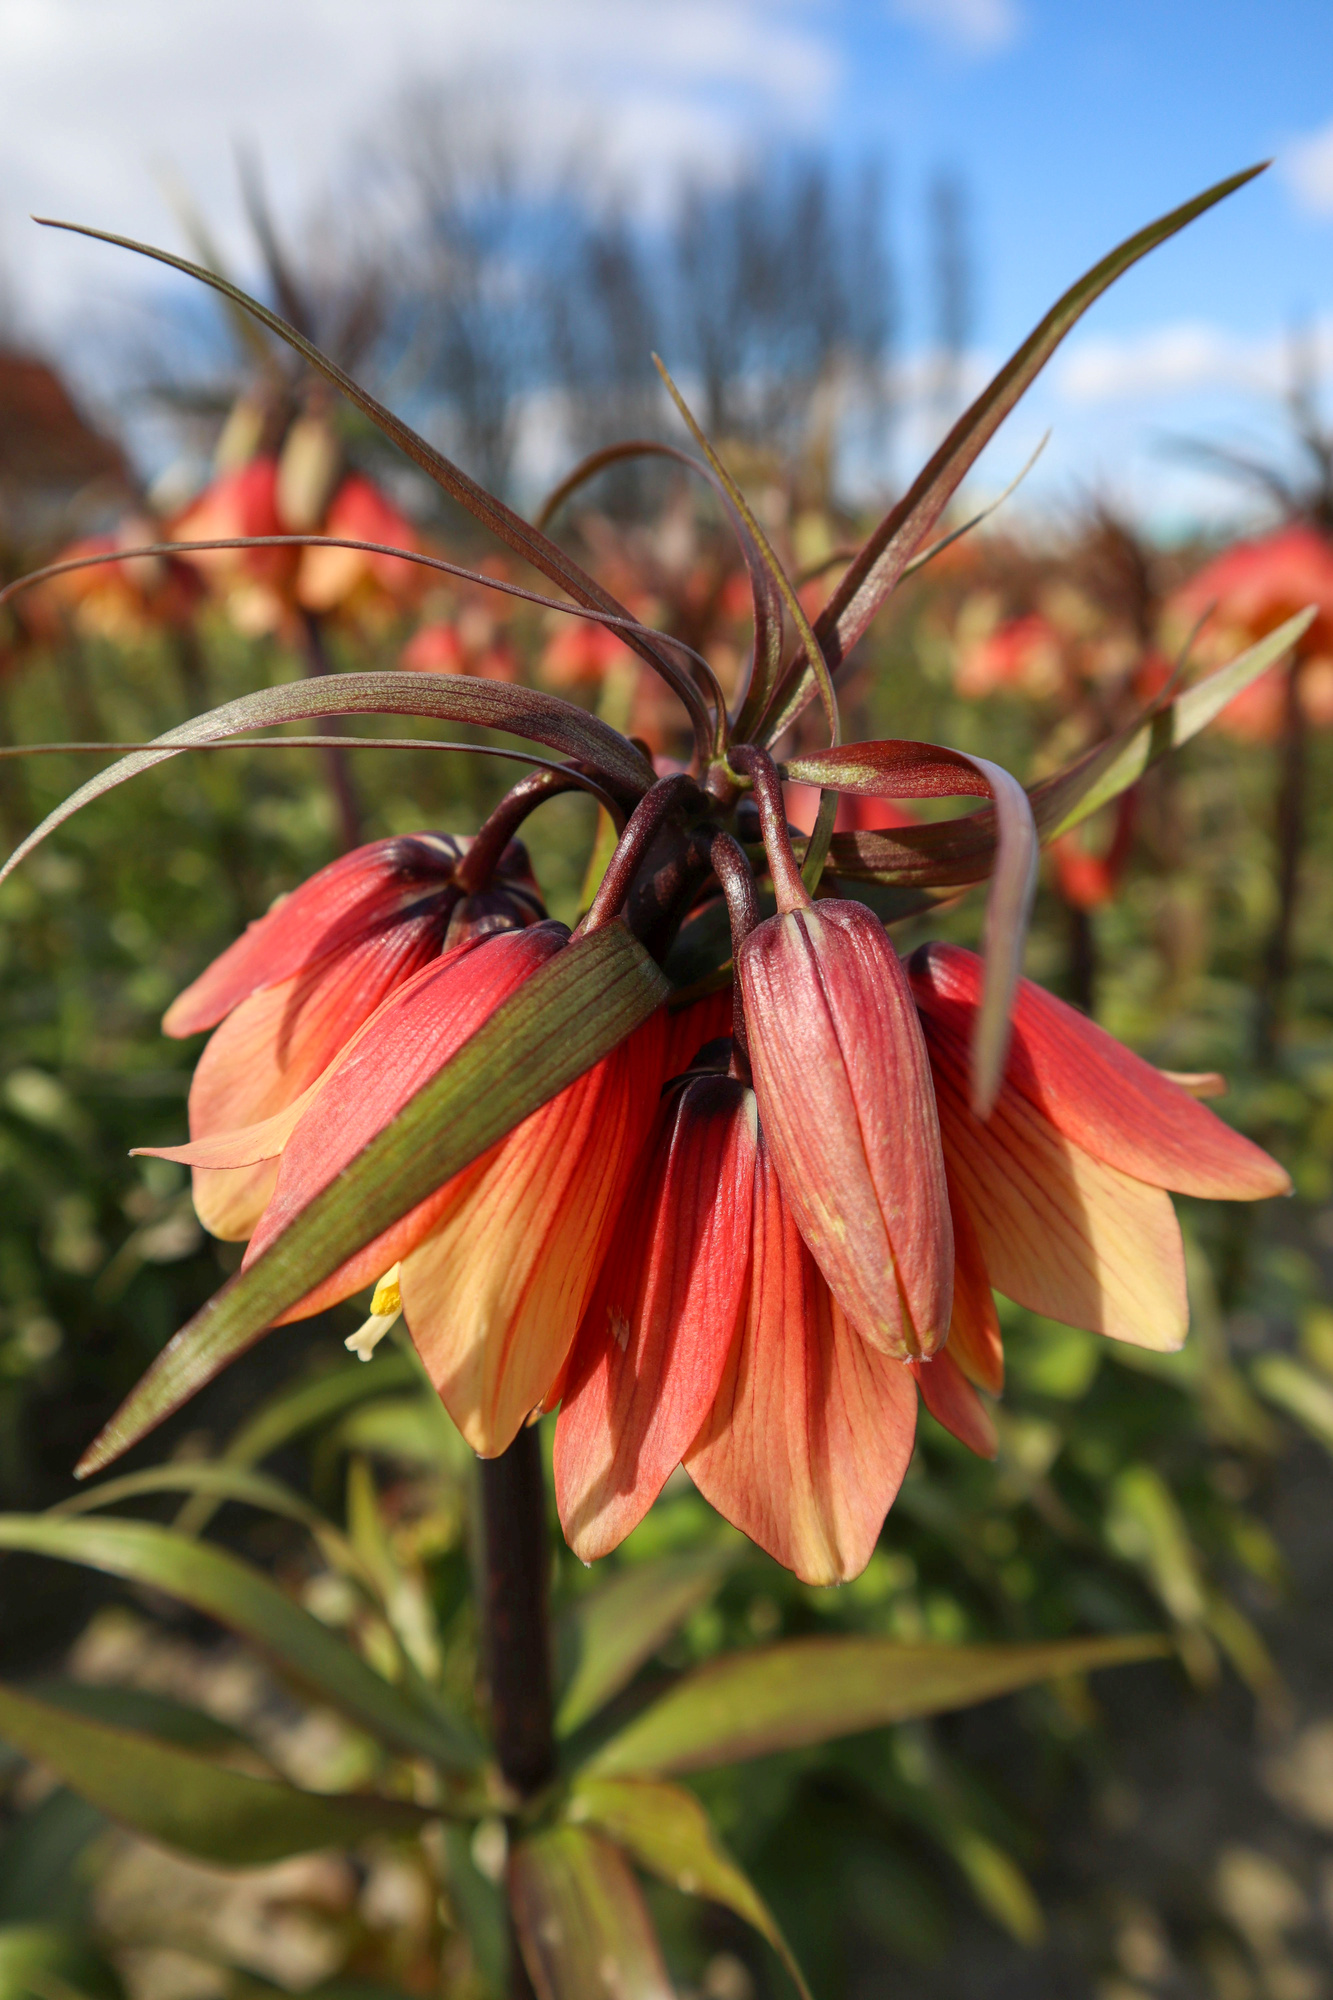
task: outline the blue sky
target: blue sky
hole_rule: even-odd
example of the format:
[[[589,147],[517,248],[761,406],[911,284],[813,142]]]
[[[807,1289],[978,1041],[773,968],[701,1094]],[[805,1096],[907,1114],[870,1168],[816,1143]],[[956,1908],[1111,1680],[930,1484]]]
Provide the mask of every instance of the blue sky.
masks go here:
[[[227,240],[241,246],[231,152],[236,137],[259,145],[284,212],[300,213],[347,173],[357,137],[374,126],[405,81],[486,72],[516,92],[532,147],[557,152],[575,132],[590,136],[615,179],[647,204],[677,165],[724,175],[739,152],[781,134],[852,157],[881,152],[889,163],[911,348],[926,336],[920,300],[923,189],[939,166],[959,168],[970,186],[978,277],[977,374],[1003,357],[1065,285],[1121,237],[1212,181],[1269,154],[1275,170],[1153,256],[1097,307],[983,471],[1000,484],[1047,423],[1056,436],[1029,488],[1029,500],[1055,506],[1089,485],[1120,494],[1169,526],[1229,502],[1223,491],[1164,463],[1153,442],[1163,431],[1258,432],[1282,375],[1283,333],[1297,314],[1321,323],[1333,380],[1333,9],[1326,0],[1157,0],[635,0],[229,0],[0,0],[0,256],[31,332],[55,340],[144,283],[106,251],[32,231],[26,212],[45,209],[171,242],[174,228],[155,177],[165,163],[182,173]]]

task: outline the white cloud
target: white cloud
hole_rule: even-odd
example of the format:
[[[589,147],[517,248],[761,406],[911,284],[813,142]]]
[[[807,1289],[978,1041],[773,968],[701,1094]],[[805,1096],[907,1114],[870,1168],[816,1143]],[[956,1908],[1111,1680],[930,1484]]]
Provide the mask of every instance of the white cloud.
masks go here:
[[[1011,45],[1018,37],[1024,26],[1023,16],[1015,0],[888,0],[890,14],[898,19],[933,33],[951,45],[969,54],[981,56],[992,54]]]
[[[1280,394],[1291,381],[1292,353],[1290,337],[1278,333],[1246,338],[1204,322],[1178,322],[1126,337],[1086,337],[1073,344],[1055,365],[1054,386],[1062,402],[1082,406],[1183,395],[1206,390],[1238,390],[1261,394]],[[1323,321],[1313,328],[1300,330],[1304,353],[1317,376],[1333,367],[1333,322]]]
[[[0,246],[37,321],[118,282],[107,253],[30,228],[26,212],[55,213],[158,241],[175,236],[154,175],[162,161],[175,165],[232,250],[241,243],[232,148],[238,138],[259,149],[281,214],[298,213],[322,191],[342,163],[349,139],[382,119],[403,85],[479,76],[509,80],[538,133],[562,145],[574,131],[592,131],[600,156],[638,191],[679,163],[716,172],[759,130],[812,131],[826,112],[838,79],[838,58],[822,0],[444,0],[188,0],[0,0]]]
[[[1333,120],[1318,131],[1295,142],[1284,155],[1282,162],[1283,171],[1301,206],[1316,216],[1333,216]]]

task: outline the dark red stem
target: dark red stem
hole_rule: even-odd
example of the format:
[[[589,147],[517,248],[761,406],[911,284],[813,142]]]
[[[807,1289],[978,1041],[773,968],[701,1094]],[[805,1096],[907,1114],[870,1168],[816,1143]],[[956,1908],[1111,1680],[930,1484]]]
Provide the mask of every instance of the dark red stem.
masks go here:
[[[744,850],[730,834],[721,832],[712,837],[710,859],[726,900],[730,923],[734,964],[744,941],[760,920],[758,898],[753,872]],[[739,981],[733,979],[733,1045],[748,1077],[748,1041]]]
[[[549,798],[574,790],[586,789],[582,774],[566,774],[554,771],[537,771],[526,776],[507,793],[482,825],[455,872],[455,880],[465,894],[476,894],[487,887],[504,851],[528,816]]]
[[[361,816],[346,752],[338,746],[330,746],[321,751],[338,816],[344,851],[350,851],[362,843]],[[322,677],[332,672],[324,641],[322,622],[317,614],[303,611],[301,615],[304,646],[304,670],[306,679]],[[330,734],[341,733],[341,717],[322,717]]]
[[[773,761],[764,750],[752,745],[732,746],[728,756],[732,765],[750,777],[759,814],[761,832],[780,913],[810,906],[811,899],[803,884],[791,845],[781,780]]]
[[[619,914],[648,850],[669,817],[695,798],[704,799],[695,780],[686,774],[679,774],[659,781],[642,799],[630,817],[592,903],[578,930],[584,934],[600,928]]]

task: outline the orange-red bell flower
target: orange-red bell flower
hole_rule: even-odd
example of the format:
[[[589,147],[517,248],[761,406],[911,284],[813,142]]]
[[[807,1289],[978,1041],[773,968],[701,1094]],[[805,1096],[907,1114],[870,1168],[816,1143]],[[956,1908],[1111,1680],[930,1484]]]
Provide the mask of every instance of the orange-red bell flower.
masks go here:
[[[1266,536],[1234,545],[1202,569],[1177,592],[1171,604],[1171,621],[1183,636],[1208,614],[1197,650],[1221,660],[1263,637],[1308,605],[1318,606],[1318,614],[1298,644],[1304,664],[1300,684],[1301,701],[1308,720],[1316,727],[1333,726],[1333,542],[1310,525],[1294,524]],[[1215,726],[1240,739],[1271,742],[1280,734],[1285,710],[1286,665],[1280,663],[1255,680],[1222,711]]]
[[[209,1231],[230,1241],[249,1237],[274,1188],[277,1155],[307,1093],[389,995],[419,970],[483,926],[532,924],[545,914],[521,846],[511,846],[501,860],[492,892],[466,898],[454,876],[470,842],[430,833],[373,841],[321,870],[256,922],[177,998],[164,1017],[164,1031],[177,1038],[216,1028],[196,1067],[189,1099],[191,1146],[165,1152],[193,1165],[195,1206]],[[249,1131],[250,1161],[237,1160],[238,1133]]]
[[[871,1344],[902,1359],[928,1357],[945,1339],[949,1325],[953,1246],[937,1115],[921,1028],[904,971],[882,925],[862,903],[829,900],[770,918],[749,934],[736,956],[757,1096],[767,1144],[800,1230],[843,1309]]]

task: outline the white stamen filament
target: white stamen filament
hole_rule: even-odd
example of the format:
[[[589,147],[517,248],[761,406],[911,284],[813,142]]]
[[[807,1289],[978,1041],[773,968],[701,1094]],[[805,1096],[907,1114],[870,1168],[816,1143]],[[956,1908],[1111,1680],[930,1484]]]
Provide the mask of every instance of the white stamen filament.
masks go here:
[[[380,1341],[401,1316],[401,1296],[399,1284],[400,1264],[396,1263],[377,1283],[372,1297],[370,1317],[345,1341],[346,1348],[357,1355],[362,1362],[368,1362]]]

